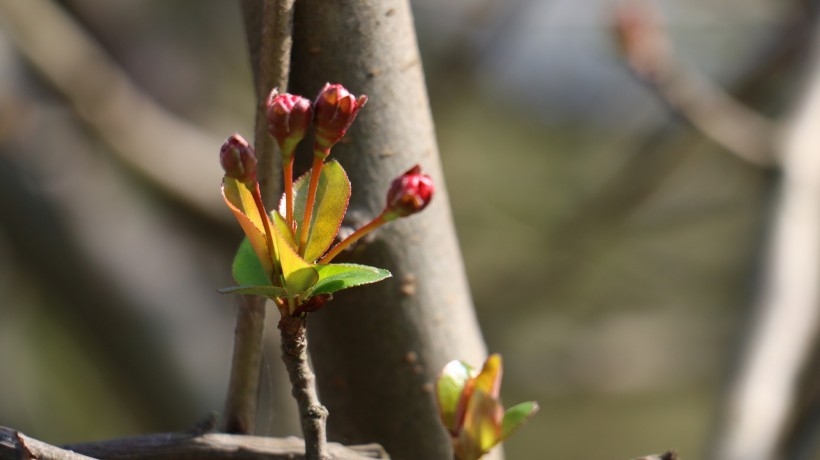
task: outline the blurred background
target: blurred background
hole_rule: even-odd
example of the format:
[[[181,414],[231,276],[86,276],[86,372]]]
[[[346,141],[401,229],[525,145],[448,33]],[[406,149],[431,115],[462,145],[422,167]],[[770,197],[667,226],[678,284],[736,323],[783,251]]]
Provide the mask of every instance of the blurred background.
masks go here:
[[[616,2],[555,0],[414,0],[413,7],[448,187],[476,307],[490,350],[505,355],[505,401],[538,400],[543,411],[505,445],[508,459],[624,459],[676,447],[687,459],[701,458],[714,433],[721,400],[753,317],[765,264],[779,173],[747,162],[692,127],[631,70],[612,35]],[[241,17],[236,2],[163,1],[3,0],[0,9],[0,423],[55,444],[187,428],[211,410],[221,410],[228,377],[236,299],[217,295],[216,288],[230,285],[230,260],[241,235],[218,195],[221,172],[215,156],[223,139],[235,131],[252,138],[254,97]],[[679,60],[771,120],[786,120],[801,99],[818,6],[803,0],[667,0],[654,3]],[[298,433],[285,408],[266,411],[260,426],[268,434]],[[279,352],[271,348],[266,357],[265,389],[275,386]]]

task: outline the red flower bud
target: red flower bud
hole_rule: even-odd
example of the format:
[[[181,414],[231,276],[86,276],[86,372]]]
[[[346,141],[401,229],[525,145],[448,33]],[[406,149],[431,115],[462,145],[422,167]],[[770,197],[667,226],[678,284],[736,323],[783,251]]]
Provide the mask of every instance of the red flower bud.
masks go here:
[[[367,97],[363,95],[357,98],[341,85],[327,83],[317,96],[314,106],[315,149],[324,152],[337,143],[346,133],[359,111],[367,101]]]
[[[248,143],[244,138],[237,134],[234,134],[227,139],[222,146],[220,152],[220,162],[227,176],[246,183],[250,182],[256,179],[256,168],[257,160],[252,147]]]
[[[273,88],[267,100],[267,110],[268,128],[271,135],[277,142],[285,155],[290,154],[297,144],[304,138],[310,124],[313,113],[311,101],[303,97],[287,93],[279,94],[277,90]]]
[[[432,198],[434,191],[434,186],[431,178],[427,175],[422,173],[419,165],[415,166],[393,181],[387,195],[387,203],[385,211],[385,215],[392,219],[399,217],[405,217],[421,211],[428,205]]]

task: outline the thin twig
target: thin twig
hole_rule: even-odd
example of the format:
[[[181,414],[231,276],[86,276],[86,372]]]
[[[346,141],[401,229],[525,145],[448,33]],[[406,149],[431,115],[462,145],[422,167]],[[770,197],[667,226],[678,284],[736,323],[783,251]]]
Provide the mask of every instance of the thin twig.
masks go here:
[[[326,437],[326,422],[328,415],[328,411],[319,401],[315,386],[315,377],[308,364],[307,351],[306,316],[295,317],[285,314],[279,322],[282,340],[282,356],[291,381],[293,394],[298,404],[305,442],[306,456],[307,460],[325,460],[329,458]]]
[[[274,88],[284,91],[287,87],[290,64],[292,37],[293,0],[243,0],[241,4],[254,77],[254,83],[258,102],[257,107],[254,148],[259,160],[259,182],[263,197],[270,210],[276,207],[274,201],[278,196],[281,189],[279,182],[281,167],[275,142],[269,134],[266,113],[267,94]]]
[[[245,0],[241,2],[257,95],[257,106],[254,147],[259,162],[258,176],[262,197],[270,209],[278,193],[279,185],[275,178],[279,177],[279,169],[274,143],[268,133],[265,103],[267,94],[272,87],[286,87],[289,68],[291,35],[292,0],[267,0],[263,2]],[[225,411],[224,428],[226,432],[249,434],[254,431],[258,399],[258,388],[263,347],[265,304],[264,298],[245,296],[238,311],[234,342],[234,353]]]
[[[16,430],[0,426],[0,460],[17,460],[21,458],[35,458],[53,460],[88,460],[98,458],[109,460],[174,460],[195,458],[201,460],[305,460],[303,441],[296,437],[277,438],[209,433],[159,433],[106,441],[85,443],[57,447],[29,437]],[[361,460],[389,458],[381,446],[374,444],[347,447],[331,442],[328,447],[332,460]]]
[[[673,47],[657,14],[646,1],[632,1],[623,5],[616,13],[615,31],[622,51],[632,70],[657,93],[660,99],[685,118],[700,131],[735,155],[754,165],[768,167],[778,164],[775,146],[779,139],[777,126],[771,121],[739,102],[721,88],[693,69],[686,66],[676,58]]]

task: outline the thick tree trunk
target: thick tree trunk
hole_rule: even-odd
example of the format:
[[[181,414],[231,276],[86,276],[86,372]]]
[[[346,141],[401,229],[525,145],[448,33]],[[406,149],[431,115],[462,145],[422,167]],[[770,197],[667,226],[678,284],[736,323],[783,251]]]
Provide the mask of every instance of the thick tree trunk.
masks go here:
[[[340,293],[325,309],[309,317],[310,352],[315,364],[321,399],[330,411],[329,430],[331,438],[345,443],[380,442],[394,459],[451,459],[449,440],[439,422],[432,391],[439,370],[448,360],[459,358],[479,365],[487,353],[474,314],[441,171],[425,85],[408,3],[403,0],[340,2],[301,0],[296,3],[290,92],[313,97],[326,81],[342,83],[356,95],[365,94],[370,98],[344,141],[333,150],[332,157],[340,160],[354,185],[349,215],[364,220],[377,215],[384,206],[385,194],[392,179],[418,162],[434,179],[438,188],[432,204],[422,213],[391,224],[378,231],[374,238],[339,258],[390,269],[394,277],[385,282]]]

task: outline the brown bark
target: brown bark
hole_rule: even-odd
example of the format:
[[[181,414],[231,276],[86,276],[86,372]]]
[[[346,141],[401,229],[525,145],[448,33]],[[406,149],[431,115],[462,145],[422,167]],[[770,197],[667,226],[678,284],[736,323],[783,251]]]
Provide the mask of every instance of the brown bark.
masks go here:
[[[307,460],[328,460],[328,455],[326,433],[326,422],[328,415],[328,411],[319,401],[316,390],[315,377],[308,363],[306,328],[306,316],[295,317],[287,315],[282,317],[279,323],[279,328],[281,332],[281,341],[282,357],[289,376],[292,387],[292,394],[298,404],[303,435],[305,439],[305,449]]]
[[[321,311],[311,315],[311,348],[322,401],[330,411],[328,430],[331,438],[346,443],[379,442],[397,459],[451,459],[449,441],[439,421],[432,392],[437,373],[447,361],[458,357],[478,365],[487,353],[475,317],[443,181],[425,85],[408,3],[402,0],[342,2],[303,0],[296,3],[290,92],[313,97],[326,81],[342,83],[355,94],[365,94],[370,98],[343,142],[335,147],[332,156],[340,161],[348,173],[354,188],[348,217],[364,220],[380,213],[390,181],[416,162],[437,182],[437,193],[430,207],[420,214],[395,222],[376,232],[373,239],[339,258],[390,269],[393,279],[341,293]]]

